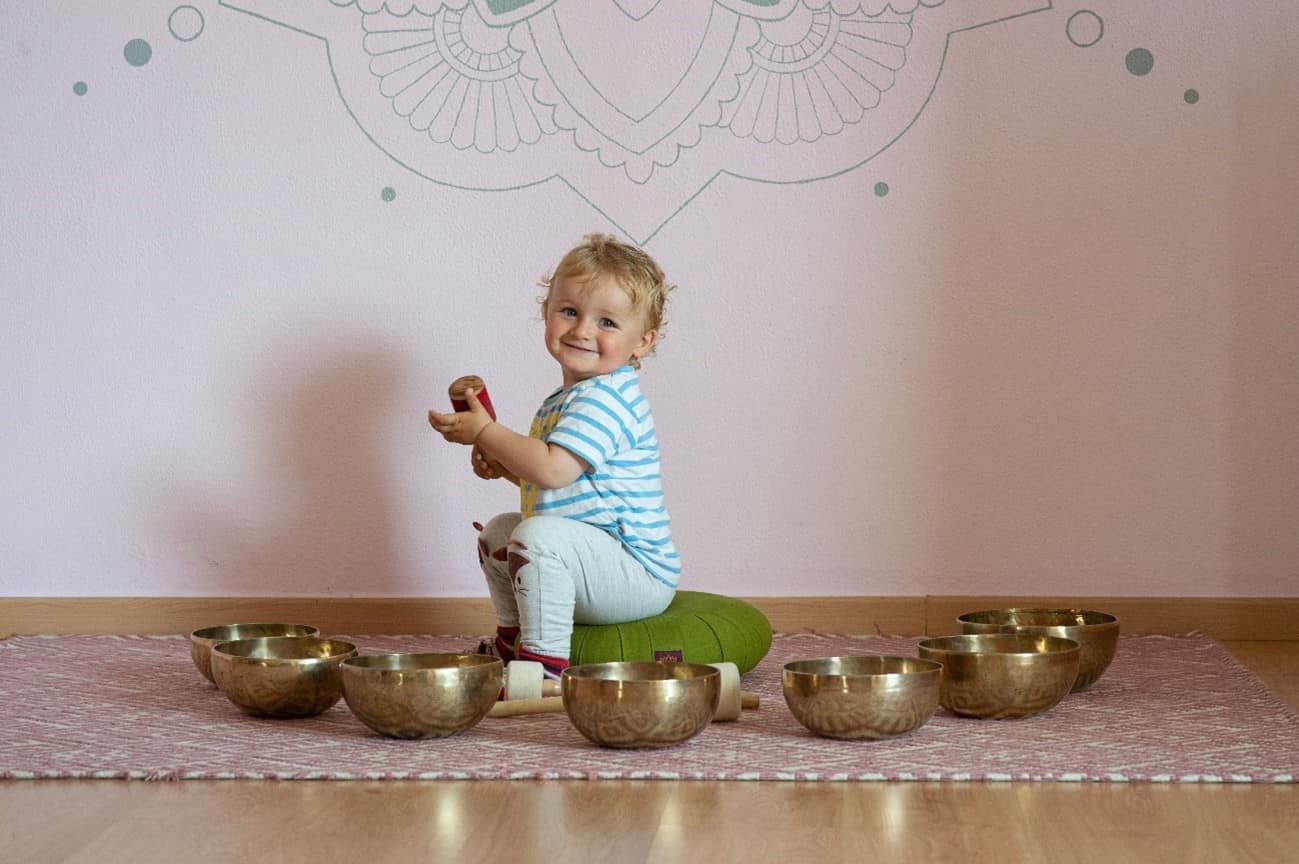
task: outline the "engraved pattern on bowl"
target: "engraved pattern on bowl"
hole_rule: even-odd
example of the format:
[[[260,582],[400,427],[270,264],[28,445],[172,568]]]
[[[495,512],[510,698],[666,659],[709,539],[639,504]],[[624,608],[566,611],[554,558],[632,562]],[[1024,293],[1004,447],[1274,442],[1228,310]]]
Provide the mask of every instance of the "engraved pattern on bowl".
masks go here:
[[[907,733],[923,725],[938,707],[942,666],[935,661],[906,657],[866,655],[819,658],[795,661],[786,664],[782,671],[782,687],[789,710],[801,724],[817,735],[846,740],[888,738]]]
[[[614,748],[649,748],[670,746],[684,742],[702,731],[712,720],[719,702],[721,681],[720,672],[713,666],[684,663],[619,662],[580,665],[565,670],[561,682],[565,710],[573,726],[594,744]]]
[[[341,662],[357,654],[356,646],[349,642],[315,637],[264,637],[216,643],[211,651],[211,665],[215,683],[231,702],[247,714],[260,717],[284,718],[313,716],[324,712],[338,702],[342,694]]]
[[[1018,633],[951,636],[924,640],[918,646],[919,657],[943,663],[940,702],[944,708],[959,715],[989,719],[1004,719],[1026,717],[1048,710],[1069,694],[1078,674],[1080,651],[1077,642],[1057,637]]]
[[[442,738],[468,730],[484,718],[499,698],[503,677],[503,664],[499,658],[484,655],[445,653],[392,653],[352,657],[341,664],[343,697],[354,715],[369,728],[384,736],[403,739]]]
[[[216,643],[251,638],[282,636],[310,637],[319,636],[318,628],[310,625],[267,622],[222,625],[196,629],[190,635],[190,651],[193,662],[204,677],[210,682],[214,683],[210,662],[211,649]]]
[[[965,613],[957,618],[965,634],[1022,632],[1070,639],[1080,644],[1079,674],[1072,689],[1076,692],[1088,688],[1101,677],[1110,664],[1117,650],[1120,625],[1116,616],[1099,611],[1057,608],[1012,608]]]

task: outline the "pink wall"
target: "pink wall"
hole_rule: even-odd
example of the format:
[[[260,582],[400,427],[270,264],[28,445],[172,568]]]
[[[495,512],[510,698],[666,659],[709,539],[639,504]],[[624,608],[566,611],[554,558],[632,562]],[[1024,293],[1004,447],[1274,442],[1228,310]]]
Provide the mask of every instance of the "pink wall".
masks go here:
[[[533,144],[440,143],[411,127],[382,94],[358,7],[270,2],[167,4],[135,0],[0,12],[0,72],[5,75],[1,223],[6,303],[0,317],[0,596],[483,595],[469,523],[514,505],[509,489],[475,480],[462,450],[440,443],[423,419],[457,374],[482,373],[506,422],[520,428],[559,377],[541,344],[534,282],[584,232],[606,229],[645,243],[678,284],[666,338],[643,372],[663,441],[667,490],[689,588],[747,595],[992,593],[1295,596],[1299,579],[1299,121],[1299,22],[1285,3],[954,1],[927,6],[783,1],[769,22],[743,0],[605,4],[564,1],[512,22],[473,19],[483,4],[420,2],[413,10],[511,58],[554,126]],[[903,22],[908,37],[889,89],[857,121],[786,142],[742,135],[741,97],[759,87],[746,52],[819,31],[808,22],[834,13],[836,32]],[[648,152],[635,143],[692,81],[714,39],[720,48],[704,84]],[[550,71],[559,34],[594,91]]]

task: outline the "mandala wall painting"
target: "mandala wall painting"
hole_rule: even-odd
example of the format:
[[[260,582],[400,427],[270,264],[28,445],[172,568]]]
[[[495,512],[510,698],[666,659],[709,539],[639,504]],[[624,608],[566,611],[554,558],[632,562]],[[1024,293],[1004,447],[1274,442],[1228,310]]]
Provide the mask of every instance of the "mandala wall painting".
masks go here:
[[[432,182],[472,190],[510,190],[558,178],[634,240],[645,242],[721,173],[762,182],[800,183],[841,174],[865,163],[901,137],[919,116],[938,82],[950,35],[1052,7],[1050,0],[416,0],[225,0],[222,5],[325,41],[338,93],[365,134],[395,161]]]

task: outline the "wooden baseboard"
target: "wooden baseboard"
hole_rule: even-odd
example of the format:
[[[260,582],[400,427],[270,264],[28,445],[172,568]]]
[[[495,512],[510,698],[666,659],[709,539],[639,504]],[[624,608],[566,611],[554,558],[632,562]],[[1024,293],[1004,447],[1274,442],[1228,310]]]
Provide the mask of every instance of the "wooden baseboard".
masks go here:
[[[197,628],[224,623],[274,621],[313,624],[326,633],[367,634],[485,634],[494,629],[494,616],[488,598],[311,598],[289,597],[184,598],[170,597],[103,598],[54,598],[0,597],[0,636],[16,633],[59,634],[84,633],[142,634],[186,634]],[[908,597],[763,597],[746,599],[767,615],[776,631],[859,634],[944,635],[960,631],[955,617],[967,611],[1015,607],[1057,607],[1095,609],[1117,615],[1126,633],[1180,633],[1198,631],[1222,640],[1299,640],[1299,598],[1227,598],[932,596]]]
[[[0,634],[19,633],[65,634],[76,633],[103,633],[151,635],[184,633],[216,624],[262,621],[312,624],[325,633],[368,634],[483,634],[495,629],[493,610],[489,598],[362,598],[246,597],[214,598],[166,597],[134,597],[126,598],[0,598]]]

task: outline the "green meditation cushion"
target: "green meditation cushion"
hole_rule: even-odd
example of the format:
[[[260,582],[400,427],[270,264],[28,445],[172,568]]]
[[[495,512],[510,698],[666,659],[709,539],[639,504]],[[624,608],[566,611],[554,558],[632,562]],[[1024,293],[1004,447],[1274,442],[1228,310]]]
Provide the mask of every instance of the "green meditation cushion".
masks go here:
[[[749,604],[734,598],[702,592],[678,591],[669,607],[660,615],[615,625],[574,625],[569,659],[573,665],[605,662],[670,660],[693,663],[733,662],[742,674],[756,666],[771,648],[772,628],[765,615]]]

